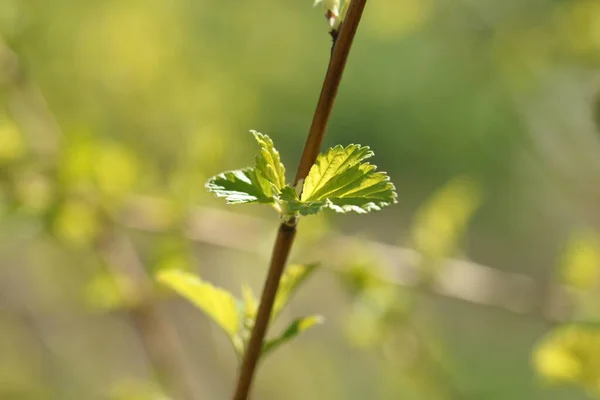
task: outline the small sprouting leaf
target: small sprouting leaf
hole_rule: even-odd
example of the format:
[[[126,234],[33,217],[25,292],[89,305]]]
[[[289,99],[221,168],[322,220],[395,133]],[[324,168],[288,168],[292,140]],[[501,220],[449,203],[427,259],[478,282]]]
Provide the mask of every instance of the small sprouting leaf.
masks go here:
[[[268,340],[263,347],[263,356],[275,349],[284,343],[289,341],[314,326],[324,322],[324,318],[318,314],[313,316],[305,317],[297,319],[291,323],[281,335],[276,338]]]
[[[365,213],[379,210],[383,207],[397,202],[397,196],[394,186],[385,172],[376,172],[376,166],[362,162],[374,155],[367,146],[351,145],[346,147],[338,146],[331,149],[326,153],[319,155],[315,163],[312,167],[304,183],[302,194],[300,200],[305,203],[325,202],[326,206],[337,212],[344,213],[352,211],[359,213]]]
[[[216,287],[194,275],[186,272],[173,270],[161,271],[157,276],[157,280],[166,285],[198,307],[209,316],[233,339],[236,337],[239,330],[239,316],[237,299],[229,292],[221,288]]]
[[[218,197],[226,198],[227,204],[238,204],[259,202],[262,203],[268,203],[273,201],[273,198],[265,192],[259,181],[254,168],[246,168],[244,169],[225,172],[211,178],[206,185],[207,189]]]
[[[300,201],[296,192],[292,187],[286,186],[281,191],[280,195],[280,199],[285,202],[285,207],[281,207],[287,212],[292,214],[299,213],[305,216],[309,215],[316,214],[320,211],[328,204],[324,201],[310,202],[302,202]]]
[[[265,194],[271,197],[277,194],[286,185],[285,176],[285,168],[281,161],[279,153],[275,148],[272,139],[268,136],[254,130],[251,131],[260,147],[260,155],[256,157],[255,171]]]
[[[272,313],[272,320],[276,319],[280,313],[290,300],[295,292],[301,284],[305,282],[310,276],[320,265],[315,263],[313,264],[297,264],[288,266],[286,271],[282,277],[280,283]]]

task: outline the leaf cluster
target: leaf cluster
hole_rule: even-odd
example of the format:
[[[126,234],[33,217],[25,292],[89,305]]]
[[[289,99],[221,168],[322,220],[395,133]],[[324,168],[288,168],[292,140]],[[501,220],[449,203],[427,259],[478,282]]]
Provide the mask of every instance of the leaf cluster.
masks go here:
[[[380,210],[384,207],[397,202],[397,195],[394,186],[385,172],[378,172],[377,167],[365,161],[375,154],[368,147],[354,144],[345,147],[338,145],[319,155],[306,178],[295,188],[285,182],[285,167],[281,161],[279,153],[275,148],[273,142],[268,136],[252,130],[253,135],[260,147],[260,154],[256,157],[255,166],[221,173],[211,178],[205,186],[218,197],[224,198],[228,204],[256,203],[271,204],[278,210],[284,220],[315,214],[327,208],[340,213],[355,212],[361,214]]]

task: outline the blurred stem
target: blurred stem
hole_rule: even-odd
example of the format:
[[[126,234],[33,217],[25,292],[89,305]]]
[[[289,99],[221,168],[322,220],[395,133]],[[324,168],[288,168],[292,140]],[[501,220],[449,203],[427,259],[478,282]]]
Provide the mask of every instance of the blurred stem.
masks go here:
[[[315,162],[320,150],[322,142],[354,37],[356,32],[367,0],[353,0],[333,46],[331,57],[326,75],[301,158],[294,182],[294,186],[301,186],[310,169]],[[243,360],[233,400],[246,400],[249,394],[258,361],[261,355],[264,339],[268,326],[280,280],[284,270],[296,233],[297,218],[280,225],[273,251],[269,269],[265,282],[255,323]]]

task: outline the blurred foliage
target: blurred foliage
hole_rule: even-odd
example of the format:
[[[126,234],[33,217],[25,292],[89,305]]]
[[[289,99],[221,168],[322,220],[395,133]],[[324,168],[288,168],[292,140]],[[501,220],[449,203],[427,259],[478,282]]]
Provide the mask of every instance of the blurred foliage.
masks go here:
[[[600,330],[598,326],[575,325],[566,325],[556,329],[546,336],[536,349],[534,355],[534,363],[540,375],[551,384],[572,384],[581,386],[587,391],[595,396],[600,396]]]
[[[585,230],[573,235],[565,250],[560,271],[560,280],[573,289],[572,298],[575,309],[571,322],[560,325],[550,331],[538,344],[533,353],[533,363],[539,375],[547,382],[551,384],[569,384],[579,386],[596,397],[600,396],[600,328],[597,324],[600,313],[600,308],[598,308],[600,267],[600,236],[594,230]]]

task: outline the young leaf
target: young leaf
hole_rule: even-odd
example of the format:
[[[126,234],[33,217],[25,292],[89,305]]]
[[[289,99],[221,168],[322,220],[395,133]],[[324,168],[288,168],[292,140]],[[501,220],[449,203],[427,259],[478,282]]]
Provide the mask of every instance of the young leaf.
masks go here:
[[[283,209],[288,213],[294,214],[299,213],[305,216],[309,215],[316,214],[320,211],[328,204],[324,201],[310,202],[302,202],[300,201],[296,192],[292,187],[286,186],[281,190],[280,197],[281,200],[285,201]]]
[[[165,270],[157,275],[157,280],[162,283],[168,286],[176,292],[187,299],[213,319],[232,339],[235,339],[239,330],[239,320],[238,303],[235,297],[227,291],[221,288],[216,287],[194,275],[186,272],[173,270]]]
[[[286,185],[285,178],[285,168],[281,161],[279,153],[275,148],[272,140],[268,136],[254,130],[251,131],[260,147],[260,155],[256,157],[255,166],[255,170],[264,192],[271,197],[277,194]]]
[[[290,324],[287,328],[279,337],[269,340],[264,344],[262,352],[263,356],[275,349],[284,343],[289,341],[305,331],[316,325],[320,324],[324,322],[324,318],[319,315],[311,316],[297,319]]]
[[[326,206],[337,212],[343,213],[351,211],[362,213],[379,210],[383,207],[397,202],[397,196],[394,186],[385,172],[376,172],[376,167],[367,163],[361,163],[366,159],[372,157],[373,153],[369,148],[358,145],[350,145],[345,148],[338,146],[331,149],[326,153],[319,155],[316,162],[311,169],[304,183],[301,199],[303,203],[325,202]]]
[[[313,264],[301,264],[288,266],[286,271],[280,281],[279,289],[276,296],[271,319],[275,320],[283,309],[287,304],[299,286],[307,280],[310,276],[320,265],[315,263]]]
[[[226,199],[227,204],[238,204],[259,202],[262,203],[268,203],[274,201],[270,193],[266,193],[257,176],[254,168],[246,168],[244,169],[225,172],[213,177],[207,182],[206,187],[210,192],[214,193],[217,197],[221,197]]]

